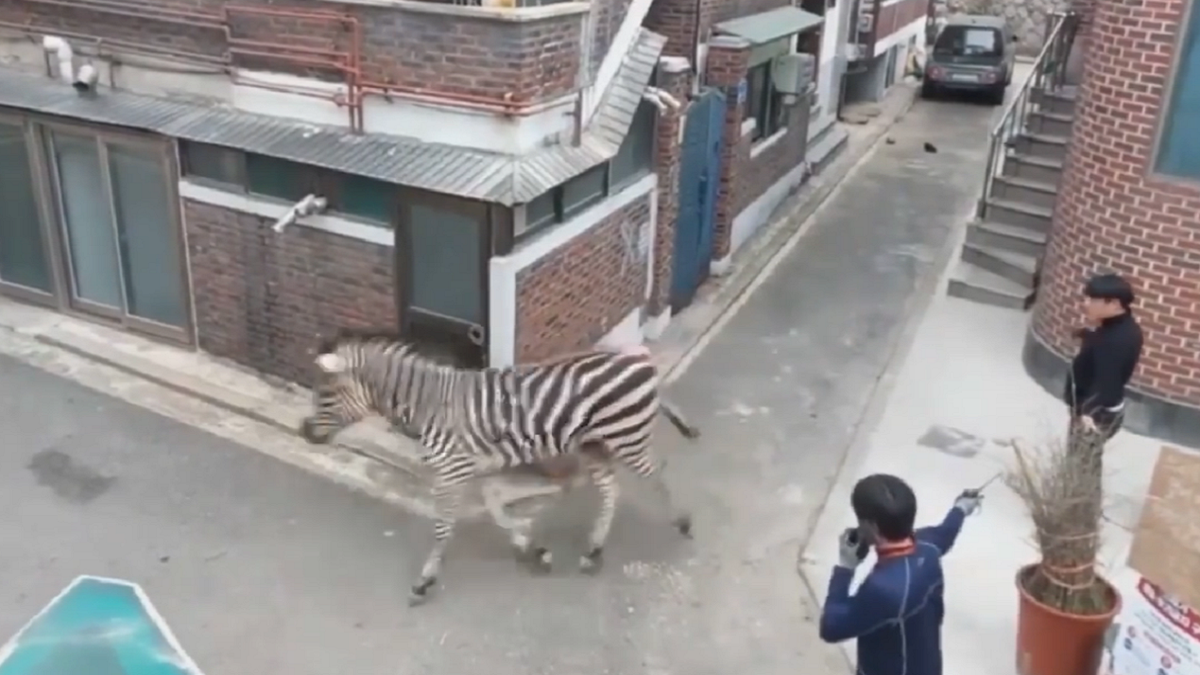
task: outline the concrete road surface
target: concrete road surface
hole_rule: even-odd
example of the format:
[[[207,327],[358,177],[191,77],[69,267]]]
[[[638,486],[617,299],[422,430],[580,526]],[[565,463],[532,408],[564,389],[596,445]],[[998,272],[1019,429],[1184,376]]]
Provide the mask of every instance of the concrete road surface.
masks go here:
[[[978,190],[990,107],[940,102],[918,104],[873,156],[841,186],[799,239],[672,387],[672,395],[705,430],[701,446],[665,441],[675,492],[696,512],[696,540],[681,540],[629,479],[602,573],[593,579],[573,571],[591,498],[577,496],[546,526],[560,566],[550,578],[532,577],[512,561],[502,534],[480,523],[462,528],[443,574],[444,587],[428,605],[410,610],[404,598],[431,539],[429,523],[230,442],[6,358],[0,358],[0,416],[5,434],[0,468],[0,633],[13,633],[72,578],[85,573],[140,582],[190,654],[208,675],[444,674],[533,675],[729,674],[786,675],[845,672],[841,654],[816,640],[812,605],[795,570],[795,556],[916,306]],[[937,144],[937,155],[922,150],[925,140]]]

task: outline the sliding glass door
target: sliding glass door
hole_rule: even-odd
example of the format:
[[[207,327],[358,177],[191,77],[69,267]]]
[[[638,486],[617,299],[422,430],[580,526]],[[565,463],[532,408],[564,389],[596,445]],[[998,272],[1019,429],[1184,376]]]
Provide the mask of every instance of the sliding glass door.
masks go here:
[[[19,292],[25,292],[48,299],[54,291],[52,268],[49,260],[37,195],[33,161],[30,155],[25,124],[21,121],[0,118],[0,282]]]
[[[71,306],[81,311],[106,316],[140,329],[176,339],[187,327],[189,314],[184,282],[184,266],[167,152],[164,144],[98,135],[91,131],[51,127],[44,136],[53,177]]]

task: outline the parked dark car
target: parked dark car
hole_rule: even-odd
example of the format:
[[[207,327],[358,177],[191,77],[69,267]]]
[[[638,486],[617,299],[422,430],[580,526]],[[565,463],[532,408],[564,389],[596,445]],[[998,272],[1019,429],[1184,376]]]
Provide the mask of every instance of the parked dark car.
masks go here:
[[[945,24],[940,28],[926,61],[923,74],[922,97],[929,98],[944,92],[980,92],[986,95],[991,103],[998,105],[1004,103],[1007,87],[1011,80],[1014,67],[1017,38],[1012,34],[1003,18],[987,15],[957,15],[948,17]]]

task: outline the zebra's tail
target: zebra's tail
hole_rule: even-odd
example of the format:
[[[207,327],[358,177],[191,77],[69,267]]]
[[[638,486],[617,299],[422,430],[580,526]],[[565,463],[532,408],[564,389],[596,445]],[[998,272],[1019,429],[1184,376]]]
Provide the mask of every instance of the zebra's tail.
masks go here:
[[[686,438],[695,440],[700,437],[701,433],[698,427],[692,425],[678,408],[672,403],[664,398],[660,398],[660,411],[673,426]]]
[[[701,433],[698,427],[692,425],[678,408],[664,397],[660,397],[660,411],[675,428],[686,438],[695,440],[700,437]],[[628,356],[638,356],[644,358],[653,365],[653,355],[650,349],[644,345],[635,343],[614,347],[601,348]]]

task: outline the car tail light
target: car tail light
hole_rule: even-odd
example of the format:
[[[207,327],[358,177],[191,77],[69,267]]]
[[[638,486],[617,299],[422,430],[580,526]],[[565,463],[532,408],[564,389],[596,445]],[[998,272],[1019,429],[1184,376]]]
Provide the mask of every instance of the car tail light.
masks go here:
[[[930,66],[927,70],[927,77],[932,80],[938,80],[943,78],[944,72],[940,67],[936,66]]]
[[[997,79],[997,73],[994,71],[986,71],[980,74],[980,80],[985,83],[994,83]]]

